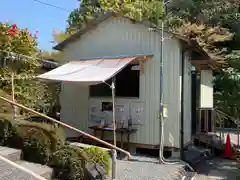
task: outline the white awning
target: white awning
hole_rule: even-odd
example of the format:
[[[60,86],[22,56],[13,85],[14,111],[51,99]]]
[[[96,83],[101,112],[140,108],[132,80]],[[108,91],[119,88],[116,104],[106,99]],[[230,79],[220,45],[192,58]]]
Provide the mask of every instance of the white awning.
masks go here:
[[[72,61],[57,68],[48,72],[38,76],[38,78],[50,80],[60,81],[81,82],[81,83],[90,85],[91,84],[96,84],[101,83],[109,79],[115,75],[122,69],[127,65],[133,61],[137,57],[124,57],[122,58],[100,59],[82,60],[76,61]]]

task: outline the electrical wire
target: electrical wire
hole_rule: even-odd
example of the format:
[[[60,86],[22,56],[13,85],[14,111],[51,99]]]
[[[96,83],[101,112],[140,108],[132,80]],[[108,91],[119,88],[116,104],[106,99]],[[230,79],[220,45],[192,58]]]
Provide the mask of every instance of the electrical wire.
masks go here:
[[[40,0],[31,0],[33,1],[41,4],[55,8],[66,12],[70,13],[71,11],[67,9],[54,5]]]

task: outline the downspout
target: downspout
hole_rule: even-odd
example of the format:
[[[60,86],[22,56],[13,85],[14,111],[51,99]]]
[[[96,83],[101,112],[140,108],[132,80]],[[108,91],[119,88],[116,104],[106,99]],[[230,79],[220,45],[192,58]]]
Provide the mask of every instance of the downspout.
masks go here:
[[[163,107],[163,56],[164,38],[164,22],[162,22],[161,27],[162,27],[161,32],[161,42],[160,46],[161,50],[160,57],[160,106],[159,113],[160,131],[160,136],[159,155],[159,163],[172,165],[177,164],[183,164],[187,166],[193,173],[194,171],[194,169],[187,163],[181,160],[178,161],[170,160],[165,159],[163,155],[164,133],[164,126]],[[181,120],[180,118],[181,125],[181,129],[180,127],[181,133],[181,144],[183,144],[181,148],[181,153],[183,157],[184,151],[183,152],[184,141],[183,133],[184,131],[183,122],[184,116],[182,115],[183,113],[184,108],[183,108],[182,104],[184,104],[183,98],[181,98]],[[182,72],[181,70],[182,76],[182,80],[184,77],[184,70],[185,66],[184,61],[184,52],[186,52],[182,50],[181,54]],[[181,96],[182,96],[184,92],[183,86],[184,88],[183,83],[185,81],[182,81],[181,92]],[[194,179],[195,177],[195,176],[191,178]]]
[[[194,171],[194,170],[190,165],[183,161],[170,161],[164,158],[163,154],[164,134],[164,126],[163,107],[163,60],[164,50],[163,52],[164,44],[164,22],[162,19],[161,24],[161,31],[160,56],[160,99],[159,97],[160,103],[159,113],[160,131],[159,130],[160,134],[159,156],[159,163],[168,164],[178,164],[180,163],[186,165],[193,173]],[[184,51],[181,52],[182,56],[182,79],[183,79],[184,69]],[[184,150],[183,152],[184,140],[182,135],[181,140],[181,144],[183,144],[181,152],[183,154]],[[181,123],[181,134],[183,135],[184,130],[183,123]],[[181,94],[185,93],[184,92],[183,85],[182,86],[181,90]],[[183,106],[181,106],[181,115],[183,112]],[[183,114],[181,117],[181,122],[183,122]],[[165,8],[165,4],[163,0],[163,5]],[[195,176],[191,178],[195,180]],[[183,98],[181,104],[183,104]],[[182,83],[183,84],[183,81],[182,82]],[[184,176],[183,178],[185,178]]]
[[[184,94],[184,76],[185,72],[184,74],[185,68],[185,56],[184,58],[185,53],[184,50],[181,50],[181,104],[180,102],[181,106],[180,125],[180,159],[183,160],[184,160],[184,97],[185,99]]]
[[[160,139],[159,156],[159,163],[164,163],[163,159],[161,158],[163,155],[163,147],[161,147],[161,142],[163,141],[162,138],[163,138],[162,136],[163,132],[162,132],[164,128],[162,127],[163,125],[163,51],[164,35],[164,30],[163,32],[164,27],[164,23],[162,20],[161,25],[161,36],[160,43],[161,41],[160,46],[160,107],[159,111],[160,125],[160,135],[159,133]]]

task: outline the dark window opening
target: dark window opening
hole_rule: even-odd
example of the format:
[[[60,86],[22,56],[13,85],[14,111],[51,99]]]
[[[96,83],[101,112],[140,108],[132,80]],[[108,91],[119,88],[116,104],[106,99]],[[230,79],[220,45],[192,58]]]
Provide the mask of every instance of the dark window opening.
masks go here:
[[[116,75],[116,82],[115,86],[116,93],[116,97],[139,97],[139,80],[140,74],[139,70],[132,70],[131,67],[136,65],[128,65],[121,71]],[[112,80],[110,78],[106,83],[108,84],[103,83],[96,85],[90,86],[90,97],[110,97],[112,96],[112,92],[110,87],[107,84],[111,85]]]

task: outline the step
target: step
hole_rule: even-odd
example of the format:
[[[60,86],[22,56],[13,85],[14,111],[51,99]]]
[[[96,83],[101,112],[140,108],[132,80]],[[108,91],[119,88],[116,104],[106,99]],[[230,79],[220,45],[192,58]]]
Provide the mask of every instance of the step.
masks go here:
[[[32,175],[18,168],[10,163],[6,162],[7,161],[0,160],[0,179],[3,180],[39,180],[39,179]]]
[[[51,180],[52,179],[53,169],[45,165],[38,164],[30,162],[25,161],[21,161],[20,159],[20,161],[16,161],[16,165],[17,164],[37,174],[47,179],[47,180]]]
[[[4,157],[9,160],[14,162],[20,160],[21,158],[21,150],[17,149],[16,149],[5,147],[0,146],[0,155]]]
[[[46,179],[52,179],[52,176],[53,170],[49,167],[45,165],[38,164],[25,161],[22,161],[21,158],[21,150],[17,149],[10,148],[8,147],[4,147],[0,146],[0,155],[13,162],[14,162],[19,165],[41,176],[45,178]],[[22,170],[14,170],[13,173],[14,175],[15,171],[19,171],[20,172]],[[24,173],[22,174],[27,174],[25,173]]]

